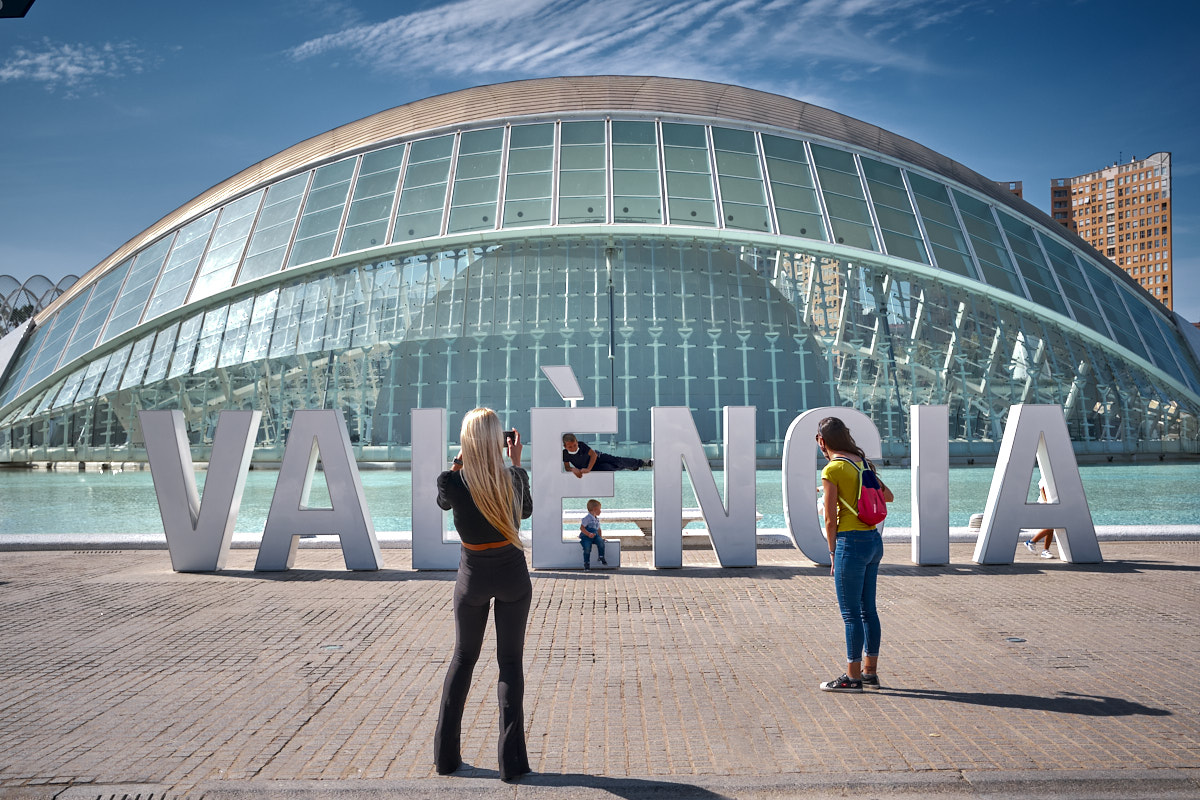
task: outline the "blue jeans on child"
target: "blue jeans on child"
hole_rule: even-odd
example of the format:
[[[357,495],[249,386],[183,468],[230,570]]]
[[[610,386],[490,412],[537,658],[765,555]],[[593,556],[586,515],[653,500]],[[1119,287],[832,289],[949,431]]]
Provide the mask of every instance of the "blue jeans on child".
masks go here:
[[[881,628],[876,605],[876,590],[878,570],[883,554],[882,538],[877,529],[863,531],[838,531],[834,559],[834,575],[838,604],[844,623],[848,662],[861,661],[864,652],[873,657],[878,655],[881,638]]]
[[[583,551],[584,562],[585,566],[590,564],[591,545],[595,543],[600,560],[605,558],[605,540],[598,535],[592,539],[581,535],[580,541]]]

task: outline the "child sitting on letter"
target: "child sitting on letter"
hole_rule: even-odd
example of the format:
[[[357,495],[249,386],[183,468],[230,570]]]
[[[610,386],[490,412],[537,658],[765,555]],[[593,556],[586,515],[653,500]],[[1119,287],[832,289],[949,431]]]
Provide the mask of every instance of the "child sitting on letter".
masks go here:
[[[583,551],[584,566],[585,570],[590,569],[590,560],[591,548],[594,543],[597,549],[600,563],[606,566],[605,551],[605,541],[602,537],[599,519],[601,512],[601,503],[595,499],[590,499],[587,503],[587,509],[589,513],[582,518],[579,537]]]

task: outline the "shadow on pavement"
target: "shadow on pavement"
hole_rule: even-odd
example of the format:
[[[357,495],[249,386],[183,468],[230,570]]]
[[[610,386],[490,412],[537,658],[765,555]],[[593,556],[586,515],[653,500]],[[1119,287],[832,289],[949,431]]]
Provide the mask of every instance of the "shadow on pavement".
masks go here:
[[[1172,714],[1169,710],[1154,708],[1135,702],[1118,698],[1063,692],[1056,697],[997,693],[981,693],[887,687],[880,690],[880,696],[905,697],[956,702],[1000,708],[1029,709],[1096,717],[1141,716],[1168,716]]]
[[[675,798],[686,798],[690,800],[732,800],[728,796],[682,781],[664,781],[641,778],[623,778],[570,773],[531,773],[517,780],[517,785],[561,788],[590,788],[602,790],[624,800],[671,800]],[[477,770],[476,777],[496,775],[495,771]]]

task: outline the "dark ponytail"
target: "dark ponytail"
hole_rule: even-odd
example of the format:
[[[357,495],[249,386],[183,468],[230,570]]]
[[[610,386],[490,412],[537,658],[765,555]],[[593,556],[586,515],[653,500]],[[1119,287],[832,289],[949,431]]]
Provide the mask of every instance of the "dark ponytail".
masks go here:
[[[831,416],[822,419],[818,424],[818,433],[824,441],[828,449],[832,450],[852,453],[856,455],[865,463],[867,459],[864,451],[857,445],[845,423],[840,418]]]

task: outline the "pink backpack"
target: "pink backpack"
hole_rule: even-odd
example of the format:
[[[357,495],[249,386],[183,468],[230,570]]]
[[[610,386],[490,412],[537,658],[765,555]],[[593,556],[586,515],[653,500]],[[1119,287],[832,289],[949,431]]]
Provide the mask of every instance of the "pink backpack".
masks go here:
[[[844,503],[849,510],[856,514],[860,521],[867,525],[876,525],[884,521],[887,515],[887,510],[883,487],[872,465],[866,460],[861,466],[849,459],[841,456],[834,457],[851,464],[859,474],[860,479],[857,500],[855,505],[851,505],[845,498],[839,497],[840,502]]]

